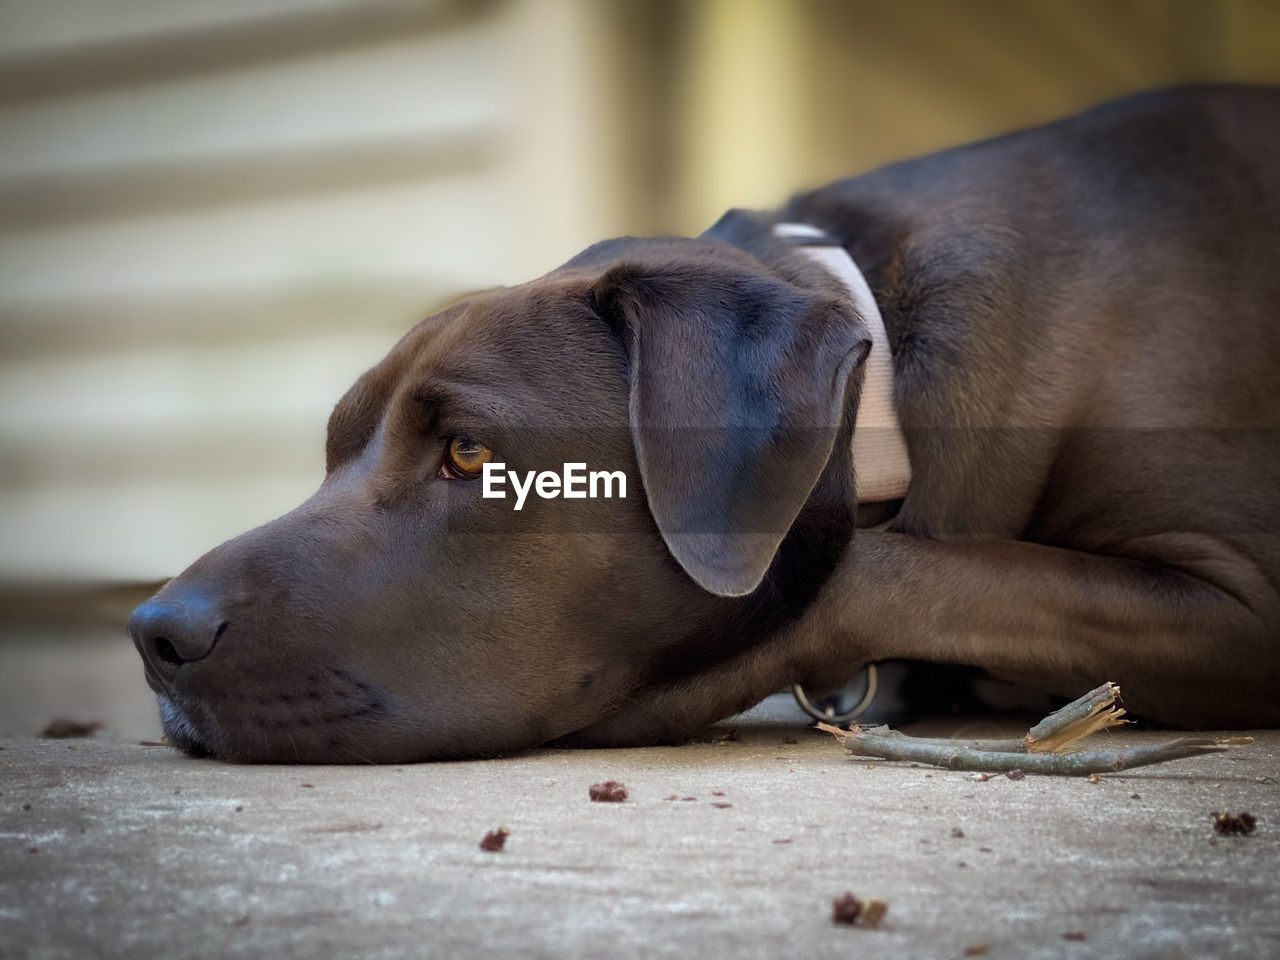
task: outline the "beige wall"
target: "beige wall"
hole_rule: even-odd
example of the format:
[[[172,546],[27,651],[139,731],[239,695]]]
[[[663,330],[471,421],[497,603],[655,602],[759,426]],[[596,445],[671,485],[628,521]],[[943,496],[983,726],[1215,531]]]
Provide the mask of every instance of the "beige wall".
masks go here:
[[[423,314],[463,291],[521,280],[547,270],[617,223],[615,166],[597,146],[609,141],[591,118],[604,116],[592,5],[568,0],[490,2],[369,0],[151,0],[3,1],[0,11],[0,580],[156,578],[172,574],[209,546],[294,506],[321,480],[324,420],[341,392]]]
[[[169,576],[204,549],[297,503],[320,481],[324,417],[344,387],[420,315],[465,290],[533,277],[597,238],[623,232],[698,232],[728,206],[775,205],[791,191],[902,157],[1062,115],[1117,93],[1190,79],[1280,80],[1280,3],[1266,0],[230,0],[0,0],[0,582],[130,580]]]

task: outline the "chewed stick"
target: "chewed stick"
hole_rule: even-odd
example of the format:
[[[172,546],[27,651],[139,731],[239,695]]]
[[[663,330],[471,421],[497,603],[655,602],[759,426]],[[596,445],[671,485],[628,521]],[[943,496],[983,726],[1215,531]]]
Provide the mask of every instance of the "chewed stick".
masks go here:
[[[920,762],[948,769],[982,772],[1006,772],[1014,769],[1050,775],[1077,776],[1111,772],[1210,753],[1224,752],[1232,746],[1250,742],[1252,738],[1215,739],[1186,737],[1163,743],[1117,750],[1084,750],[1079,742],[1091,733],[1123,723],[1124,710],[1117,705],[1121,691],[1114,683],[1107,683],[1058,710],[1031,728],[1024,737],[1000,740],[960,740],[911,737],[884,727],[842,729],[820,722],[817,727],[838,737],[849,752],[859,756]]]

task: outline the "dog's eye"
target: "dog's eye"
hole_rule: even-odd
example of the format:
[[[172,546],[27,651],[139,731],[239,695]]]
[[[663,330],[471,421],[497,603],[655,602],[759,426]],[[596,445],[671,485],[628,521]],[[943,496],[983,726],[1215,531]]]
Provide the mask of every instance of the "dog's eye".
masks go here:
[[[445,466],[449,473],[461,479],[474,479],[482,473],[484,464],[492,461],[494,455],[492,450],[468,436],[455,436],[447,443]]]

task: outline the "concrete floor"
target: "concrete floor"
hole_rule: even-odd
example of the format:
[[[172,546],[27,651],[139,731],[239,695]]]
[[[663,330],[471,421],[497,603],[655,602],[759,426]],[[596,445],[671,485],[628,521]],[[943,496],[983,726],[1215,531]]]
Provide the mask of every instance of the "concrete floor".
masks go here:
[[[852,759],[828,737],[811,731],[784,700],[775,700],[715,731],[740,730],[741,738],[670,748],[603,751],[542,751],[496,761],[387,767],[237,767],[138,744],[160,733],[133,652],[120,636],[46,637],[0,637],[0,956],[25,957],[692,957],[1267,957],[1280,955],[1280,732],[1262,732],[1252,747],[1088,781],[1033,777],[975,782],[963,773]],[[847,890],[888,901],[888,916],[878,929],[835,926],[830,901]],[[107,721],[93,740],[39,740],[34,733],[57,716]],[[1214,837],[1209,812],[1223,807],[1255,813],[1259,828],[1249,837]],[[623,804],[592,803],[587,786],[608,778],[624,781],[631,797]],[[968,736],[1015,729],[1007,720],[940,724]],[[478,841],[498,825],[511,829],[506,851],[484,853]],[[1129,730],[1105,737],[1119,744],[1147,742],[1169,734]]]

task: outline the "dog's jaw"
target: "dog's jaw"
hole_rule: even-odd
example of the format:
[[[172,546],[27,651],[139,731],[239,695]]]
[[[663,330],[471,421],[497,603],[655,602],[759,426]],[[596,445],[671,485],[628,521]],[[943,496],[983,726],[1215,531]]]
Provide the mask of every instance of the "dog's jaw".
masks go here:
[[[166,738],[171,745],[185,753],[198,758],[215,756],[215,751],[202,740],[195,726],[182,709],[164,693],[157,693],[157,702],[162,728]]]
[[[390,707],[396,698],[345,668],[329,666],[309,669],[300,688],[284,677],[230,686],[211,686],[196,672],[183,677],[181,684],[165,685],[156,693],[162,726],[171,744],[189,754],[242,762],[361,762],[367,759],[359,734],[361,730],[397,726],[397,714],[406,712]]]

